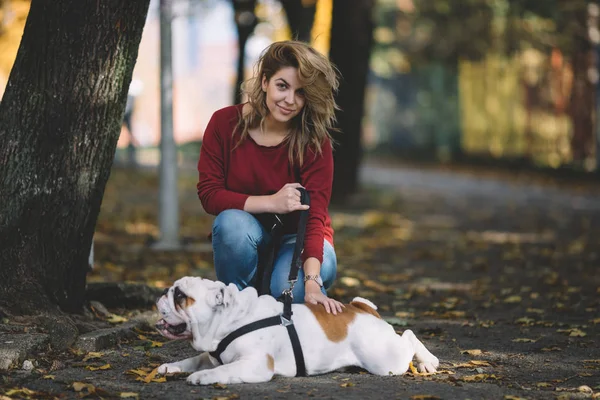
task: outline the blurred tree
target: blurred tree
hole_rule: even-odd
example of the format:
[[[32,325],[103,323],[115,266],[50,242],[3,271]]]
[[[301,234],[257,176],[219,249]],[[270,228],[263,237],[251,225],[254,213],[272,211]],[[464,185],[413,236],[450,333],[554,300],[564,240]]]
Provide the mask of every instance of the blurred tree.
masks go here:
[[[361,159],[361,143],[362,121],[364,110],[365,91],[369,66],[372,41],[374,0],[355,0],[351,2],[344,0],[334,0],[332,12],[330,56],[331,61],[338,67],[341,77],[337,101],[341,109],[337,114],[338,124],[341,134],[334,136],[338,144],[334,154],[335,172],[333,185],[332,202],[341,203],[358,189],[358,170]]]
[[[238,104],[242,102],[240,86],[245,81],[245,60],[246,44],[248,39],[253,32],[258,22],[255,12],[256,0],[232,0],[234,11],[234,18],[236,27],[238,34],[238,57],[236,81],[234,88],[234,104]]]
[[[14,315],[67,312],[80,312],[83,306],[90,248],[97,218],[116,149],[128,91],[150,0],[111,1],[79,0],[33,0],[17,55],[0,108],[0,258],[0,314]]]
[[[292,38],[306,42],[311,42],[311,32],[315,16],[317,0],[280,0],[286,14],[291,33]]]
[[[571,152],[574,163],[582,166],[585,161],[592,156],[595,149],[595,112],[596,88],[598,71],[596,65],[594,47],[589,32],[590,26],[588,22],[589,14],[588,7],[592,2],[584,0],[558,0],[558,10],[559,18],[557,31],[565,36],[559,37],[559,45],[571,60],[571,66],[573,73],[573,80],[572,89],[569,101],[568,110],[572,125]]]

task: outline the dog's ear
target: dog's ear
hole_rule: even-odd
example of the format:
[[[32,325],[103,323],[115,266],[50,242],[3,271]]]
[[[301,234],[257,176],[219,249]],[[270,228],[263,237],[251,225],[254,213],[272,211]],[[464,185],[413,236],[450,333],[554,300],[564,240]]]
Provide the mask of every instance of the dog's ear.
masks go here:
[[[228,286],[223,285],[211,291],[211,294],[213,307],[227,307],[233,304],[234,298],[232,287],[236,289],[238,288],[233,284],[231,284]]]

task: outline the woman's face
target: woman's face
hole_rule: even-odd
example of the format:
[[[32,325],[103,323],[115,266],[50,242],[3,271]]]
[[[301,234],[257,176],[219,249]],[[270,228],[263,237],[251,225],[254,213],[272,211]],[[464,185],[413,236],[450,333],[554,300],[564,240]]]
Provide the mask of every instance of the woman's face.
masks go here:
[[[266,95],[266,104],[270,113],[268,117],[274,119],[275,122],[281,123],[286,125],[296,116],[300,113],[305,104],[304,91],[299,82],[297,68],[291,67],[284,67],[278,71],[268,80],[263,75],[262,88]]]

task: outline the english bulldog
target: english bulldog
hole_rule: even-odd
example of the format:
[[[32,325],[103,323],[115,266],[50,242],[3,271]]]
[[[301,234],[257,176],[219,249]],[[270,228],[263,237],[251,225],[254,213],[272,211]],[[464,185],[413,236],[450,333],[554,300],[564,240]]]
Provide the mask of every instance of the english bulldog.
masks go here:
[[[282,325],[274,326],[253,331],[242,336],[230,343],[221,355],[222,364],[209,354],[228,334],[241,327],[264,318],[276,316],[282,313],[283,304],[271,296],[265,295],[259,297],[256,290],[250,287],[240,291],[236,285],[194,277],[185,277],[176,281],[157,301],[157,308],[163,318],[155,325],[160,333],[169,339],[188,339],[200,355],[172,363],[163,364],[158,369],[159,374],[190,372],[186,382],[196,385],[268,382],[275,374],[289,377],[296,376],[296,362],[287,329]],[[408,370],[410,362],[415,358],[419,370],[423,372],[435,372],[439,364],[438,360],[409,329],[398,335],[390,324],[384,321],[376,311],[377,307],[368,300],[357,297],[343,308],[343,312],[336,315],[327,313],[322,305],[292,304],[293,320],[302,348],[307,375],[323,374],[348,366],[357,366],[377,375],[402,375]]]

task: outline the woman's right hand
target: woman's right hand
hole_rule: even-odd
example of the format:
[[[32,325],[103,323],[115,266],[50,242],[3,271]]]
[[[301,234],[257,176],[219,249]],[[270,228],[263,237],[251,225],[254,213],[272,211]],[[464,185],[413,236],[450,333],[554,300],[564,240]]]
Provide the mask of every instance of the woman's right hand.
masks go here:
[[[281,188],[278,192],[270,196],[271,207],[271,212],[278,214],[287,214],[294,211],[305,210],[309,209],[309,206],[301,204],[301,194],[298,188],[304,187],[298,183],[288,183]]]

